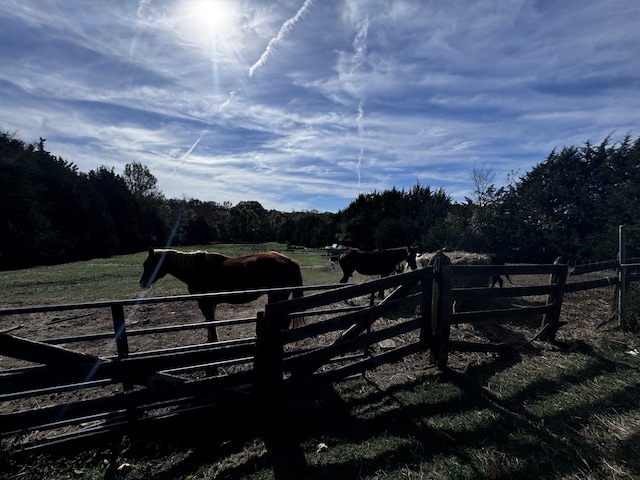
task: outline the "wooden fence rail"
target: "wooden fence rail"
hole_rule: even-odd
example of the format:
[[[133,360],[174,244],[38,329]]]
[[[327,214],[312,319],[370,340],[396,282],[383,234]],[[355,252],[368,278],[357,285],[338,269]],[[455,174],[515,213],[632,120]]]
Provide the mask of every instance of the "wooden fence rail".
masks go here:
[[[138,305],[194,301],[204,296],[228,296],[229,292],[41,307],[24,307],[0,310],[0,316],[75,310],[110,309],[114,332],[52,339],[44,341],[20,338],[6,333],[0,334],[0,355],[30,363],[26,366],[0,370],[0,401],[5,407],[0,412],[0,438],[17,448],[33,449],[71,441],[86,441],[125,430],[130,434],[151,424],[212,407],[222,398],[259,399],[263,405],[275,407],[300,385],[323,385],[413,355],[428,355],[432,364],[445,368],[451,351],[484,351],[507,352],[512,347],[502,344],[450,341],[451,325],[512,317],[532,316],[543,319],[535,339],[544,336],[552,342],[558,327],[563,293],[617,283],[617,278],[566,284],[567,265],[468,266],[450,265],[445,255],[437,256],[435,266],[360,284],[300,287],[306,294],[301,298],[269,304],[253,318],[218,321],[215,325],[232,325],[256,322],[255,335],[233,340],[136,352],[129,352],[128,343],[130,337],[209,327],[210,323],[202,322],[150,328],[127,329],[124,308]],[[547,283],[525,287],[453,289],[455,277],[470,275],[549,275]],[[523,307],[453,312],[453,302],[528,296],[546,299],[539,304]],[[78,344],[111,338],[117,345],[116,355],[95,356],[70,349]],[[301,316],[307,319],[307,325],[292,330],[280,331],[280,319]],[[391,293],[375,306],[361,300],[382,289],[392,289]],[[379,342],[396,339],[400,344],[382,349]]]

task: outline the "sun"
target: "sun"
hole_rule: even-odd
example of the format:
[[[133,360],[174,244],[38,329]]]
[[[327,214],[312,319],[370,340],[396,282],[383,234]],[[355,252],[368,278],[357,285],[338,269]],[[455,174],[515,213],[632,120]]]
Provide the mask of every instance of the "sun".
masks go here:
[[[184,0],[180,5],[183,28],[187,29],[188,35],[206,42],[213,40],[217,42],[223,42],[229,40],[237,30],[240,20],[240,8],[237,1],[229,0]]]

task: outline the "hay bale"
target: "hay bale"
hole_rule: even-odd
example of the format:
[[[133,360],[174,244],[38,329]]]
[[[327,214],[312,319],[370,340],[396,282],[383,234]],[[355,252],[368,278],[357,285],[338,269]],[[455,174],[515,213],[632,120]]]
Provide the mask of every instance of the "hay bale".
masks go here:
[[[499,265],[504,264],[501,258],[491,254],[478,253],[462,251],[453,251],[449,252],[443,252],[449,259],[452,265]],[[489,299],[483,298],[472,301],[455,301],[452,307],[454,312],[499,308],[506,308],[512,305],[511,299]],[[463,276],[458,275],[453,278],[453,283],[452,288],[477,288],[493,286],[494,282],[494,278],[499,276],[483,274],[475,274],[471,275]],[[426,267],[431,265],[434,257],[438,252],[421,254],[417,259],[418,267]],[[500,282],[499,286],[503,286]]]
[[[452,265],[489,265],[493,264],[493,256],[489,254],[477,253],[461,251],[454,251],[450,252],[443,252],[449,259]],[[453,288],[462,288],[485,287],[490,285],[490,277],[484,275],[472,275],[464,277],[454,277]],[[437,252],[421,254],[417,259],[418,267],[425,267],[431,264]]]

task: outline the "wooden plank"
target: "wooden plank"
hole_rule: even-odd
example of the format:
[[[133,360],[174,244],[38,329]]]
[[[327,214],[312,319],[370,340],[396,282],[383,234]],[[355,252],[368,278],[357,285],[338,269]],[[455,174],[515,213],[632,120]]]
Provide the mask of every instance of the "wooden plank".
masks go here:
[[[60,422],[73,423],[73,419],[83,421],[91,417],[107,418],[110,412],[122,412],[132,408],[137,411],[141,412],[155,409],[181,398],[183,402],[207,399],[212,400],[230,389],[249,385],[253,376],[253,372],[239,372],[232,375],[206,378],[189,381],[179,385],[164,385],[153,388],[118,393],[114,394],[110,392],[101,397],[17,412],[0,415],[0,430],[5,435],[9,432],[33,429],[49,429],[58,427]]]
[[[423,277],[421,281],[421,303],[420,307],[421,319],[421,326],[420,337],[423,347],[428,348],[433,344],[433,334],[431,326],[432,322],[431,315],[431,303],[433,283],[432,278]]]
[[[353,375],[363,373],[386,363],[390,363],[395,362],[409,355],[424,351],[420,342],[414,342],[403,346],[353,363],[348,365],[325,372],[314,374],[305,385],[312,387],[316,387],[321,384],[335,383]]]
[[[574,282],[565,284],[565,293],[583,291],[598,288],[610,286],[614,286],[619,284],[619,279],[616,277],[607,277],[599,279],[581,282]]]
[[[110,308],[114,306],[135,306],[151,304],[184,302],[197,300],[203,298],[226,298],[235,296],[256,295],[261,295],[276,292],[309,291],[324,290],[338,288],[343,286],[341,283],[336,285],[320,285],[296,287],[290,287],[234,291],[217,292],[197,294],[180,295],[160,297],[151,297],[132,299],[90,302],[67,304],[18,307],[0,309],[0,316],[28,314],[29,313],[41,313],[57,311],[96,309]]]
[[[547,295],[555,290],[555,285],[547,285],[515,287],[494,288],[488,287],[460,288],[452,288],[452,300],[466,299],[489,298],[493,299],[498,298],[519,297],[543,295]]]
[[[335,290],[330,291],[285,301],[272,303],[267,305],[265,309],[271,309],[273,314],[277,317],[331,304],[340,302],[357,296],[361,296],[376,292],[382,289],[386,289],[393,288],[406,283],[413,284],[419,282],[422,277],[426,275],[430,275],[430,269],[417,269],[417,270],[357,284],[346,284]]]
[[[241,357],[253,357],[255,350],[255,342],[237,342],[232,341],[225,343],[196,345],[136,354],[132,354],[123,360],[113,357],[102,359],[97,363],[64,363],[61,368],[45,367],[27,370],[23,369],[14,374],[9,372],[1,377],[0,394],[12,394],[22,391],[31,391],[30,395],[36,395],[38,390],[49,388],[56,384],[61,385],[80,385],[84,382],[111,379],[115,382],[128,381],[143,385],[154,379],[158,380],[157,372],[190,366],[209,365]],[[49,345],[45,346],[51,348],[60,349]]]
[[[452,310],[449,306],[453,303],[452,297],[453,271],[444,267],[450,266],[445,262],[443,262],[442,275],[440,281],[441,286],[440,291],[440,298],[438,314],[440,318],[439,326],[440,330],[436,334],[436,340],[433,342],[439,344],[439,349],[437,357],[437,365],[441,370],[447,368],[448,360],[451,320]]]
[[[418,319],[414,319],[409,321],[401,322],[381,330],[364,334],[339,343],[334,343],[296,356],[292,356],[284,361],[284,370],[291,372],[291,381],[295,383],[306,380],[312,373],[335,357],[344,355],[351,352],[367,347],[388,338],[392,338],[417,329],[419,325]]]
[[[271,318],[263,312],[258,312],[256,334],[256,351],[254,359],[254,389],[258,398],[262,399],[260,407],[265,408],[268,415],[281,406],[283,399],[283,343],[278,318]]]
[[[121,439],[123,435],[139,438],[146,438],[152,441],[174,431],[176,435],[182,435],[188,429],[196,429],[202,426],[203,419],[206,415],[211,414],[211,405],[191,406],[187,405],[177,410],[159,413],[138,419],[133,423],[120,418],[115,421],[70,432],[13,445],[13,454],[21,456],[46,453],[68,454],[70,450],[86,451],[91,448],[100,448],[110,441]],[[225,425],[219,425],[220,428],[231,428]]]
[[[358,310],[349,312],[344,315],[334,317],[283,332],[283,340],[285,344],[310,338],[339,330],[346,330],[355,325],[360,332],[370,327],[373,322],[384,315],[396,309],[400,306],[417,305],[421,300],[421,294],[417,293],[409,296],[369,307],[359,308]],[[353,331],[348,335],[354,335]]]
[[[452,313],[451,318],[451,323],[456,324],[473,323],[483,321],[492,321],[516,317],[516,318],[524,316],[544,315],[549,313],[553,306],[551,305],[543,305],[539,306],[518,307],[496,310],[487,310],[468,312],[460,312]]]
[[[126,333],[127,337],[142,336],[158,333],[172,333],[182,331],[194,330],[208,328],[212,326],[231,326],[251,323],[255,323],[255,318],[237,318],[239,319],[218,320],[210,322],[200,322],[184,324],[143,328],[144,329],[127,329]],[[67,343],[84,342],[99,340],[113,339],[115,334],[110,332],[108,333],[102,333],[78,336],[60,337],[53,338],[41,341],[44,343],[53,344]]]
[[[126,332],[126,325],[124,313],[124,307],[121,305],[112,305],[111,308],[114,331],[114,336],[119,358],[125,358],[129,353],[128,342]]]
[[[552,307],[549,312],[544,315],[542,321],[541,328],[548,324],[546,337],[541,337],[550,342],[554,342],[556,333],[559,327],[559,320],[568,270],[568,265],[562,263],[562,258],[558,256],[553,265],[558,265],[563,268],[550,274],[549,284],[556,284],[556,291],[550,293],[546,303]]]
[[[433,278],[431,316],[432,322],[433,341],[431,347],[430,358],[430,362],[441,369],[446,367],[448,359],[448,346],[450,331],[450,327],[452,298],[451,297],[453,269],[449,258],[443,254],[439,254],[435,256],[433,264]]]
[[[104,362],[98,357],[86,354],[75,352],[61,347],[13,336],[5,333],[0,335],[0,354],[10,357],[26,361],[53,366],[62,366],[82,364],[100,364]]]
[[[543,275],[550,274],[558,270],[558,267],[551,264],[530,264],[508,265],[447,265],[446,268],[453,271],[453,276],[486,275]]]

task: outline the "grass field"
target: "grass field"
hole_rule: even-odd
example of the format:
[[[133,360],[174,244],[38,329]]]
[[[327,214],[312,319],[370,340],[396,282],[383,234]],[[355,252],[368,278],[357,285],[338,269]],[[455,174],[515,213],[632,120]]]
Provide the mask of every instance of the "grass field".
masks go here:
[[[139,278],[142,273],[142,264],[148,253],[141,252],[135,254],[19,270],[0,272],[0,304],[7,306],[78,303],[107,300],[136,298],[140,296]],[[184,252],[205,249],[231,256],[247,254],[257,251],[276,250],[298,261],[301,265],[305,285],[329,284],[337,282],[341,275],[332,269],[326,253],[316,249],[286,251],[286,245],[274,243],[254,244],[222,244],[206,247],[184,248]],[[172,277],[168,276],[154,286],[153,296],[187,294],[184,284]]]
[[[487,354],[456,354],[451,371],[441,372],[423,366],[394,382],[395,366],[367,373],[366,377],[345,382],[307,399],[291,413],[308,466],[309,479],[586,479],[640,479],[640,337],[608,325],[600,329],[594,328],[610,310],[611,292],[596,290],[580,295],[565,295],[561,318],[569,324],[559,331],[557,344],[533,342],[513,357],[502,358]],[[0,479],[92,479],[115,478],[163,480],[174,479],[270,479],[275,478],[262,440],[240,422],[236,433],[225,439],[201,437],[199,432],[185,431],[181,438],[143,445],[125,439],[98,449],[60,457],[40,456],[25,460],[6,455],[0,462]],[[0,273],[0,304],[12,306],[133,298],[140,294],[137,282],[146,253],[127,256]],[[320,251],[285,252],[282,245],[268,244],[257,246],[217,245],[214,250],[229,254],[247,253],[256,248],[275,249],[294,257],[302,264],[305,284],[335,283],[340,276]],[[182,283],[168,278],[154,287],[154,295],[187,293]]]

